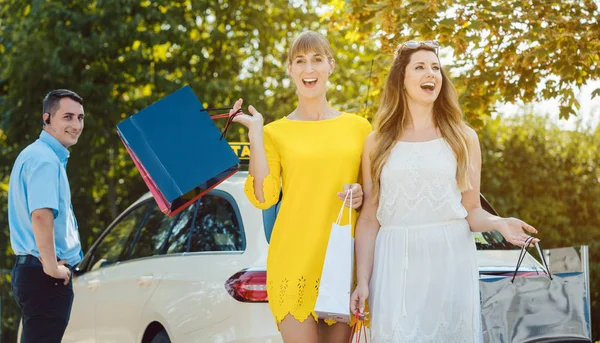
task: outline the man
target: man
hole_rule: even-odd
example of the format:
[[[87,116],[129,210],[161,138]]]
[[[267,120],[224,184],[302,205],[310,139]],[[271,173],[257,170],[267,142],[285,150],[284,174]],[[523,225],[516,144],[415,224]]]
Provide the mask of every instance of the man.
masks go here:
[[[69,90],[61,89],[50,91],[43,100],[43,130],[38,139],[23,150],[17,158],[12,170],[9,184],[8,207],[11,246],[16,255],[16,261],[12,274],[12,290],[22,312],[22,343],[37,342],[57,343],[61,341],[69,319],[73,300],[73,293],[70,268],[80,262],[82,254],[77,224],[71,204],[71,193],[66,171],[66,166],[69,155],[68,148],[76,144],[84,126],[83,100],[80,96]]]

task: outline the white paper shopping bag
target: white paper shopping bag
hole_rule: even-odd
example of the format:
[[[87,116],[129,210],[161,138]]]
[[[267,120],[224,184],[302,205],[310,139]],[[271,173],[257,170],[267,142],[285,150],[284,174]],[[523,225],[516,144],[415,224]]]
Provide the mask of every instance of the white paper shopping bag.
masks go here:
[[[321,277],[318,296],[315,307],[315,311],[318,317],[322,319],[330,319],[347,323],[351,322],[350,305],[350,299],[353,282],[353,276],[354,240],[352,237],[352,209],[348,208],[349,214],[349,224],[342,226],[340,224],[344,208],[343,203],[337,219],[337,220],[332,226]],[[352,204],[352,191],[348,191],[344,204],[349,197]]]

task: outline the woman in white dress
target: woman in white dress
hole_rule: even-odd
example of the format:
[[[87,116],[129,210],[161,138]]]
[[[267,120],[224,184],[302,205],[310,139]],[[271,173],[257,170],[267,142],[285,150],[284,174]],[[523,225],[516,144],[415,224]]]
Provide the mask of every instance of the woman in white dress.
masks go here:
[[[476,132],[465,124],[458,102],[457,92],[440,65],[437,42],[418,42],[410,41],[398,46],[375,120],[375,130],[366,140],[362,163],[364,202],[356,230],[357,287],[352,296],[352,311],[363,314],[368,296],[371,316],[371,342],[477,342],[481,340],[478,280],[475,243],[471,232],[498,231],[512,244],[522,246],[529,235],[524,232],[537,233],[534,228],[518,219],[493,216],[482,209],[479,198],[481,162],[481,152]]]

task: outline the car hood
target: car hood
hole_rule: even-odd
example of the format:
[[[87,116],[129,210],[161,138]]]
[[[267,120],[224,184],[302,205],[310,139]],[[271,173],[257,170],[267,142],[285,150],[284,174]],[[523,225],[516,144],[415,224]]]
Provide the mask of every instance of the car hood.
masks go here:
[[[480,272],[509,272],[514,270],[519,257],[520,250],[478,250],[478,254],[477,259]],[[542,270],[542,265],[538,262],[528,253],[521,266],[520,270],[523,271],[527,270],[528,271]]]

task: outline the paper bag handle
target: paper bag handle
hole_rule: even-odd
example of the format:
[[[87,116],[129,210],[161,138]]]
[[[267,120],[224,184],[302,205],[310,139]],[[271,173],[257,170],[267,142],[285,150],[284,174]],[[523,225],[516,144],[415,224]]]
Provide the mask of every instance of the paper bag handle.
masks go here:
[[[359,317],[358,312],[354,315],[356,321],[352,327],[350,336],[349,343],[352,343],[353,340],[356,336],[356,343],[360,343],[361,341],[361,334],[365,335],[364,336],[365,342],[366,343],[368,342],[367,338],[367,334],[366,327]]]
[[[225,136],[228,130],[230,125],[235,117],[239,114],[243,112],[241,108],[234,113],[230,115],[229,113],[221,114],[214,115],[210,116],[213,120],[225,118],[228,118],[224,130],[223,130],[219,139],[220,141]],[[204,109],[199,110],[202,112],[206,112],[220,110],[230,110],[233,108],[208,108]]]
[[[345,204],[349,196],[350,202],[351,205],[352,203],[352,189],[348,189],[350,190],[346,193],[346,196],[342,205],[338,216],[336,222],[337,225],[340,225],[343,213],[344,207]],[[348,208],[349,216],[349,223],[352,224],[352,208],[350,207]]]
[[[513,275],[511,282],[514,282],[514,280],[521,265],[526,255],[526,249],[534,238],[535,237],[529,237],[525,242],[521,249],[521,251],[519,257],[514,274]],[[534,243],[539,256],[542,262],[546,272],[551,280],[553,279],[553,278],[548,265],[546,261],[545,257],[538,243]]]

